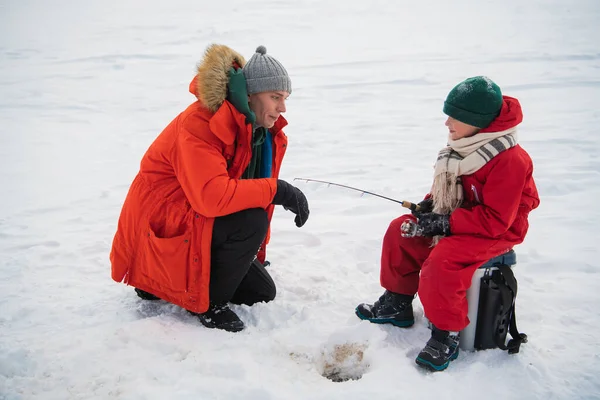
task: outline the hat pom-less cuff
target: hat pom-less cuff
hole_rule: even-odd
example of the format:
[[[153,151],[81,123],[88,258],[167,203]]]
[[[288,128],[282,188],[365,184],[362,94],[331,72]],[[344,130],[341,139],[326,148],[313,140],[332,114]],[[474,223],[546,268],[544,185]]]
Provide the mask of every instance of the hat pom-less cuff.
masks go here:
[[[443,112],[447,115],[461,122],[474,126],[478,128],[483,129],[490,125],[493,120],[498,116],[499,112],[494,113],[490,114],[479,114],[453,106],[453,105],[447,102],[444,102]]]
[[[269,77],[251,79],[247,79],[247,90],[248,94],[252,94],[257,93],[271,91],[285,91],[291,94],[292,90],[291,79],[287,76],[273,76]]]

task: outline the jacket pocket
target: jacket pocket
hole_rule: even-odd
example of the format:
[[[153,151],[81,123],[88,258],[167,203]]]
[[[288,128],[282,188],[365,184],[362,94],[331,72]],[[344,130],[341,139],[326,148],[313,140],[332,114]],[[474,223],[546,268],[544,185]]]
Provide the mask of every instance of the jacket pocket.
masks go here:
[[[157,236],[150,226],[148,226],[146,253],[146,258],[144,267],[148,276],[160,286],[175,292],[183,292],[187,291],[187,272],[190,256],[190,232],[180,235],[166,238]]]

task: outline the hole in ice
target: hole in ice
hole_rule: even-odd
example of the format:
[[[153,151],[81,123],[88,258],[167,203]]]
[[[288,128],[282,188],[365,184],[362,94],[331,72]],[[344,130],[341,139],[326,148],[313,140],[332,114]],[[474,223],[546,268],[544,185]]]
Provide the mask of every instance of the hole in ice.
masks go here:
[[[366,348],[366,344],[352,343],[346,343],[344,344],[337,344],[329,348],[323,350],[319,362],[319,366],[322,376],[334,382],[344,382],[350,380],[356,380],[360,379],[369,367],[368,363],[365,359],[364,353]]]

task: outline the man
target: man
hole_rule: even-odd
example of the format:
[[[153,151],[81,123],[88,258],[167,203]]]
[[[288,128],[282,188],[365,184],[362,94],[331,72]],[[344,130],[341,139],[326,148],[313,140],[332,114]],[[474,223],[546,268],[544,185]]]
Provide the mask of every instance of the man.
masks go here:
[[[281,114],[286,111],[286,100],[292,90],[290,77],[279,61],[267,54],[265,46],[259,46],[247,64],[242,56],[225,45],[211,45],[207,49],[189,89],[198,99],[175,118],[155,140],[142,159],[140,169],[130,188],[122,210],[110,257],[113,279],[133,286],[140,297],[149,300],[162,299],[178,305],[195,314],[205,326],[235,332],[244,329],[244,324],[228,306],[229,302],[252,305],[257,302],[272,300],[275,296],[275,286],[264,266],[266,245],[269,239],[269,224],[275,205],[281,205],[296,214],[295,221],[298,227],[303,226],[309,215],[308,202],[300,190],[284,181],[277,179],[287,144],[287,138],[281,129],[288,124]]]

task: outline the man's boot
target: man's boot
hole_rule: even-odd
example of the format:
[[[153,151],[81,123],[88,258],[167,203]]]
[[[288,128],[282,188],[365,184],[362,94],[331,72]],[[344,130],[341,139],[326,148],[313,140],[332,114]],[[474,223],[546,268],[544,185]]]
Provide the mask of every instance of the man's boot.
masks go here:
[[[201,314],[194,313],[203,325],[209,328],[213,328],[220,329],[231,332],[237,332],[244,329],[244,323],[239,318],[235,312],[230,309],[227,303],[223,303],[221,304],[211,304],[206,312]]]
[[[150,293],[137,288],[135,288],[135,291],[138,296],[143,299],[146,300],[154,301],[155,300],[160,300],[160,298]]]

